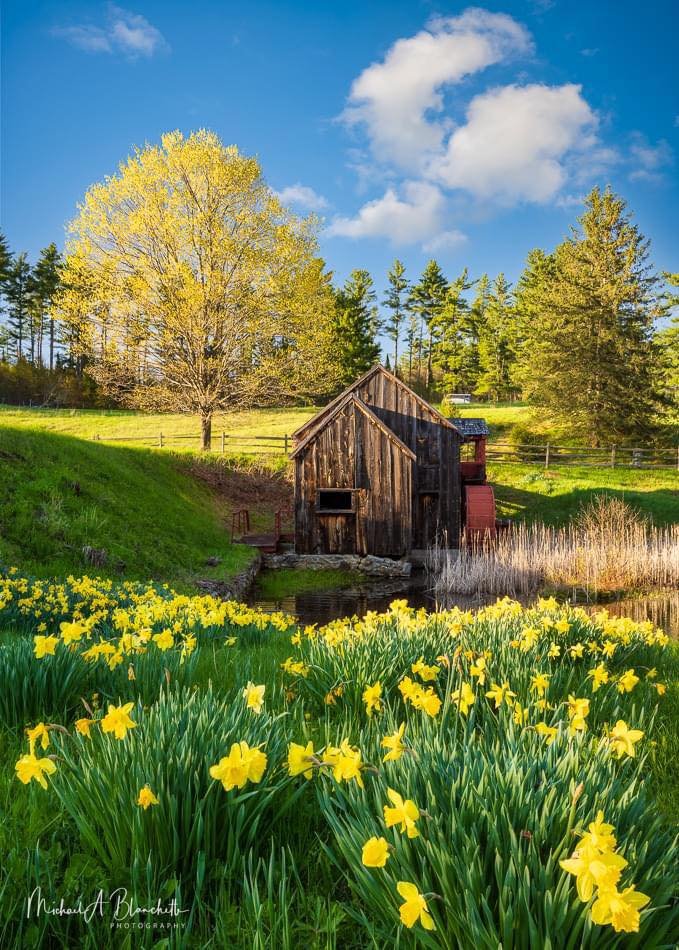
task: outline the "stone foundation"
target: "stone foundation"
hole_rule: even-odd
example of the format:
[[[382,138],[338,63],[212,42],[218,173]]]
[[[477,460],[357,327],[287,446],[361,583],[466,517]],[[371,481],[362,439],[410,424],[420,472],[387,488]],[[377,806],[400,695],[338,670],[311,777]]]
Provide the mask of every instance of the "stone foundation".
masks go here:
[[[411,576],[412,566],[410,561],[376,557],[371,555],[363,557],[356,555],[298,555],[292,552],[272,555],[264,555],[262,559],[262,567],[274,570],[284,568],[288,569],[327,570],[349,570],[358,572],[369,576],[402,578]]]

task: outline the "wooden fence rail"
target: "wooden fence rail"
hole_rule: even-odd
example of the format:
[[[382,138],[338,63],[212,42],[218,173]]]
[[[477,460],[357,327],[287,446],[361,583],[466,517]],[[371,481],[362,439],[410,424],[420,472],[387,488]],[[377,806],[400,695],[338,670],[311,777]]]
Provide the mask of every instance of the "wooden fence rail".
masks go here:
[[[644,446],[612,446],[595,448],[583,446],[548,444],[516,444],[505,442],[490,442],[487,447],[486,460],[492,463],[518,463],[540,465],[545,468],[556,466],[639,468],[679,468],[679,448],[659,448]],[[242,435],[223,432],[213,434],[213,450],[225,454],[229,453],[287,455],[292,447],[291,435]],[[167,448],[179,442],[191,441],[199,448],[200,437],[193,434],[168,434],[161,431],[157,434],[119,437],[112,435],[94,435],[93,440],[120,443],[134,442],[154,447]]]

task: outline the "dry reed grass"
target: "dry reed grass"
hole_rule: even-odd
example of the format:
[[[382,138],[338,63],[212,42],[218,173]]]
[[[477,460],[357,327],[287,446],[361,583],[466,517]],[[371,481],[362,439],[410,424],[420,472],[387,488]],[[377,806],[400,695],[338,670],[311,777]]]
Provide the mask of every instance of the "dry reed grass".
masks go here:
[[[436,549],[430,551],[428,563],[437,599],[444,600],[447,594],[473,594],[480,592],[513,597],[533,594],[544,587],[584,589],[594,595],[611,592],[658,589],[677,589],[679,585],[679,525],[656,528],[637,511],[618,499],[597,495],[566,528],[555,528],[540,524],[521,524],[498,536],[497,541],[481,541],[468,545],[463,542],[459,552]]]

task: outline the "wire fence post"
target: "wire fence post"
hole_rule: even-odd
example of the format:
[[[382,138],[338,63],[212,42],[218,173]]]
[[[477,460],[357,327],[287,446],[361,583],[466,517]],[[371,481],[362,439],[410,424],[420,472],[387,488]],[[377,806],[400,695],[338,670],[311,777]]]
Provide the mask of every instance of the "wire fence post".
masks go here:
[[[284,454],[287,455],[288,453],[288,434],[286,433],[284,437]]]
[[[226,433],[222,430],[221,437],[221,454],[225,454],[225,445]]]
[[[163,435],[162,430],[159,434],[159,447],[162,448],[163,448]]]
[[[550,446],[548,443],[545,448],[545,469],[549,469],[550,459]]]
[[[616,445],[611,446],[611,453],[610,464],[613,469],[616,465]]]

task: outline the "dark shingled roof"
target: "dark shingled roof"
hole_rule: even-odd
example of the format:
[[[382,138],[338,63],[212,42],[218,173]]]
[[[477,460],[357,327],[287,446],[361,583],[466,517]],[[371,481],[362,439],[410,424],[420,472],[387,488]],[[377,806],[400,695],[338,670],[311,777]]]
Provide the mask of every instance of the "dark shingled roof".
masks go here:
[[[487,437],[489,434],[489,428],[484,418],[456,418],[450,417],[449,421],[453,423],[459,430],[465,438],[476,436],[483,436]]]

